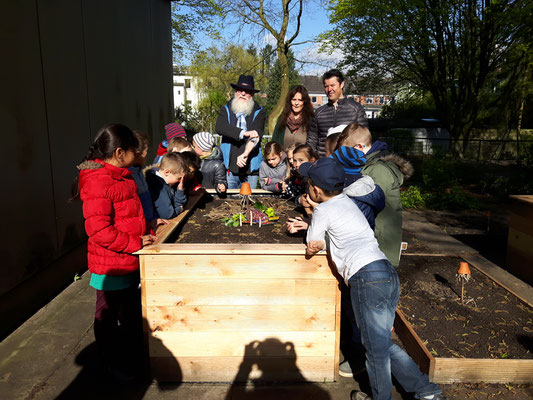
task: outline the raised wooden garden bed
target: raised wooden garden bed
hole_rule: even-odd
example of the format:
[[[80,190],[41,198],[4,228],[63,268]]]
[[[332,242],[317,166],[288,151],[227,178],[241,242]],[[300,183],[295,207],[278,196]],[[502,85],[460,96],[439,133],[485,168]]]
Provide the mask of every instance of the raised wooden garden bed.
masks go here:
[[[180,227],[191,223],[194,213],[204,211],[195,207],[201,200],[202,195],[189,198],[188,209],[158,233],[159,242],[140,251],[142,298],[142,305],[152,374],[160,380],[194,382],[225,382],[253,380],[266,381],[335,381],[339,358],[339,336],[340,294],[337,281],[324,254],[305,260],[305,248],[301,241],[295,244],[257,243],[242,244],[226,243],[215,236],[212,243],[169,243],[169,239],[178,240]],[[222,234],[229,229],[221,222],[214,227]]]
[[[507,270],[527,283],[533,286],[533,195],[516,195],[510,197],[513,202],[510,212],[510,215],[507,254]]]
[[[403,256],[399,271],[402,287],[402,293],[394,329],[407,351],[431,380],[438,383],[469,382],[504,383],[528,383],[533,381],[533,308],[481,272],[472,261],[478,258],[470,258],[472,280],[465,284],[466,296],[474,300],[462,305],[459,299],[460,287],[455,281],[455,274],[460,258],[452,257],[431,257]]]

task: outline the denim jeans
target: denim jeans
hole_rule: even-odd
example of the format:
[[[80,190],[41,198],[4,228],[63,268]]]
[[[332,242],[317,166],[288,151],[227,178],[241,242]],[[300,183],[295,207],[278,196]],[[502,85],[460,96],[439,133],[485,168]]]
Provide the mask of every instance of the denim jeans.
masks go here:
[[[418,398],[443,392],[439,386],[429,381],[429,377],[422,373],[408,354],[392,342],[392,329],[400,293],[400,285],[397,272],[388,260],[379,260],[366,265],[349,279],[349,283],[352,305],[356,320],[366,352],[366,366],[372,390],[372,400],[390,400],[392,391],[391,372],[407,392],[414,392]]]
[[[227,179],[228,185],[228,189],[235,189],[240,188],[242,182],[249,182],[250,184],[251,189],[253,189],[257,188],[258,179],[258,175],[235,175],[230,171],[228,174]]]

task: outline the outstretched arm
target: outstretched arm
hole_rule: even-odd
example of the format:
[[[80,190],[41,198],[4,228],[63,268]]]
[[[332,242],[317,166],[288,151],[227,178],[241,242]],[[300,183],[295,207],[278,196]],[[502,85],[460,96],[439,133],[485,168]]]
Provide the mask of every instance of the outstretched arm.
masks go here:
[[[238,167],[243,168],[245,167],[248,159],[249,155],[251,152],[259,142],[259,139],[256,137],[253,138],[248,140],[247,142],[243,153],[237,157],[237,159],[236,163]]]

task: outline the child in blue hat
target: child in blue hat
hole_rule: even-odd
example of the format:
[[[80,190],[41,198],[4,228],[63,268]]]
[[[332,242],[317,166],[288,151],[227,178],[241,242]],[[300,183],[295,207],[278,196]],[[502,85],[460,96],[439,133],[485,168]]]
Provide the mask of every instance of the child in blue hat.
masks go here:
[[[309,178],[309,202],[313,210],[311,221],[307,234],[307,244],[306,255],[311,256],[327,248],[339,273],[349,287],[352,306],[357,325],[351,329],[359,329],[365,350],[366,366],[372,391],[372,398],[360,391],[353,391],[351,395],[352,400],[390,400],[392,391],[392,373],[407,392],[414,392],[417,399],[446,400],[440,387],[429,381],[429,377],[421,372],[406,352],[392,342],[392,329],[400,293],[400,285],[397,272],[379,248],[373,232],[361,211],[343,191],[345,183],[345,172],[343,167],[332,158],[322,158],[315,162],[302,164],[299,169],[301,175]]]

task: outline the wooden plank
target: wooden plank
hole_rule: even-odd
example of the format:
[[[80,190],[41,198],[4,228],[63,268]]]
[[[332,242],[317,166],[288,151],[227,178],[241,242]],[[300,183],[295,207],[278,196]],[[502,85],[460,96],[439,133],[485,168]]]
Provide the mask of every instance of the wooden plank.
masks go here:
[[[509,213],[509,228],[519,232],[522,232],[533,236],[533,207],[529,207],[531,208],[527,214],[525,213],[518,214],[512,210]]]
[[[256,279],[212,280],[200,281],[193,279],[187,280],[183,279],[178,281],[143,281],[142,285],[146,288],[145,306],[223,305],[235,306],[240,305],[334,305],[337,281],[293,279],[280,280],[272,279]]]
[[[533,360],[513,359],[476,359],[454,358],[435,358],[435,367],[432,381],[438,383],[469,382],[500,383],[529,383],[533,382]]]
[[[192,244],[180,243],[160,243],[145,247],[134,254],[214,254],[221,254],[225,255],[236,254],[246,254],[269,255],[275,254],[296,255],[305,256],[305,250],[306,248],[304,244],[242,244],[202,243]],[[326,257],[326,252],[323,251],[313,257]]]
[[[308,356],[321,357],[334,357],[335,332],[297,331],[288,332],[270,331],[242,331],[222,332],[217,331],[213,332],[153,332],[149,340],[149,351],[151,357],[169,356],[171,354],[178,359],[182,357],[244,357],[249,347],[257,342],[257,347],[253,352],[259,356],[266,357],[286,357],[294,353],[300,357]]]
[[[145,267],[143,271],[143,279],[148,280],[155,279],[160,280],[189,278],[193,276],[199,279],[220,279],[267,278],[285,279],[289,278],[314,279],[328,279],[335,280],[330,268],[326,257],[316,257],[306,260],[303,256],[285,255],[263,255],[259,257],[255,255],[184,255],[180,257],[173,255],[155,255],[151,254],[143,256]]]
[[[200,331],[259,331],[266,330],[289,331],[335,331],[335,306],[303,306],[285,305],[267,306],[263,305],[253,306],[182,306],[160,307],[147,307],[147,320],[151,331],[187,331],[191,332]]]
[[[340,282],[338,282],[336,293],[335,306],[336,304],[335,313],[335,342],[334,346],[335,351],[334,360],[334,379],[337,381],[339,378],[340,351],[340,332],[341,310],[341,299]]]
[[[533,285],[533,254],[527,254],[510,246],[509,246],[507,250],[507,270],[515,276],[529,285]]]
[[[484,274],[524,302],[533,308],[533,287],[530,286],[514,276],[483,257],[479,255],[469,255],[461,257],[466,261],[476,268],[476,269]]]
[[[271,195],[274,193],[273,192],[266,190],[258,188],[254,189],[252,189],[252,195],[256,194],[259,195]],[[239,195],[240,193],[240,189],[227,189],[226,194],[231,195]],[[216,189],[206,189],[206,192],[213,194],[216,193]],[[274,197],[276,196],[271,196]]]
[[[405,317],[401,311],[397,309],[396,312],[396,317],[394,323],[394,328],[395,332],[402,343],[406,351],[417,364],[422,372],[426,373],[432,381],[433,368],[434,366],[434,357],[428,350]]]
[[[181,357],[177,360],[171,357],[152,357],[150,361],[152,376],[156,381],[163,382],[167,381],[182,382],[244,382],[251,379],[262,382],[321,382],[334,380],[334,368],[333,359],[326,357],[215,357]]]
[[[204,193],[200,192],[188,197],[188,200],[183,212],[174,218],[169,220],[169,224],[159,226],[156,231],[157,240],[154,243],[154,245],[161,244],[165,242],[177,226],[190,214],[192,210],[196,205],[199,200],[203,197]],[[141,251],[134,254],[142,254],[142,249]],[[150,245],[145,248],[151,247]]]
[[[508,247],[519,250],[525,254],[530,254],[533,262],[533,221],[531,221],[531,234],[529,234],[524,231],[519,231],[511,227],[509,228],[508,243]]]
[[[533,195],[509,195],[510,198],[518,201],[518,203],[525,203],[525,204],[533,206]]]

